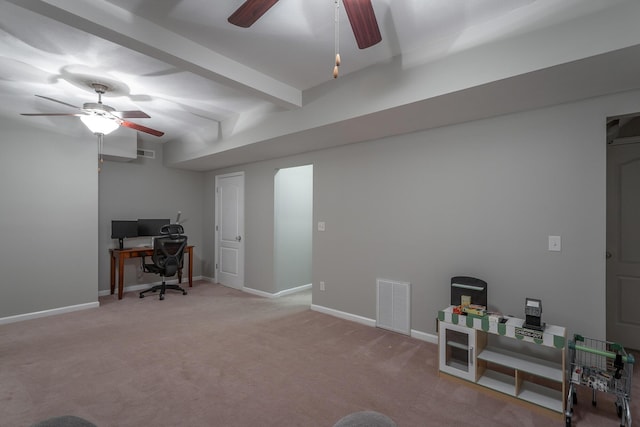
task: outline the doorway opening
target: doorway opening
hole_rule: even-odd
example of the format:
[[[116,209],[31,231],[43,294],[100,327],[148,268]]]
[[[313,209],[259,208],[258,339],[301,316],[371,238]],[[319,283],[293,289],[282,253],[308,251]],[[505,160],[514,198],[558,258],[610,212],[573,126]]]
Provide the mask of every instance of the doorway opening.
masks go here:
[[[313,164],[295,167],[285,168],[277,170],[274,177],[274,278],[275,292],[280,295],[288,293],[296,293],[304,291],[311,304],[312,264],[313,201]]]

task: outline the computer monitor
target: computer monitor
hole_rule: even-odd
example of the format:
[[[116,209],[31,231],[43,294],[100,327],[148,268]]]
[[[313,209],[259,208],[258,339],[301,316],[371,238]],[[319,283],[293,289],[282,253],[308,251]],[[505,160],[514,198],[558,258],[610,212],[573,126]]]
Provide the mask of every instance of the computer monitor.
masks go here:
[[[123,250],[123,238],[132,238],[138,236],[138,222],[135,220],[112,220],[111,225],[111,239],[118,239],[119,243],[119,248]]]
[[[137,224],[137,230],[138,236],[157,236],[161,235],[161,230],[162,226],[169,224],[172,222],[168,219],[138,219]]]

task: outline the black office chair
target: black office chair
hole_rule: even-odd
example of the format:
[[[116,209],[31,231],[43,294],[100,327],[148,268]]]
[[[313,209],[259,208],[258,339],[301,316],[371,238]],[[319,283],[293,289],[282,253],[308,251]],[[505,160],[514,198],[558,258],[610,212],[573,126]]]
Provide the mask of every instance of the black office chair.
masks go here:
[[[169,224],[162,227],[161,232],[161,236],[154,238],[153,245],[152,264],[145,263],[145,256],[142,257],[142,261],[143,271],[151,273],[158,274],[162,277],[162,284],[154,286],[144,291],[140,292],[139,297],[144,299],[144,294],[148,292],[156,292],[160,290],[159,299],[163,301],[166,289],[181,291],[185,296],[187,291],[177,284],[165,284],[165,278],[174,276],[183,265],[183,261],[184,251],[187,245],[187,237],[182,234],[184,231],[182,226],[178,224]]]

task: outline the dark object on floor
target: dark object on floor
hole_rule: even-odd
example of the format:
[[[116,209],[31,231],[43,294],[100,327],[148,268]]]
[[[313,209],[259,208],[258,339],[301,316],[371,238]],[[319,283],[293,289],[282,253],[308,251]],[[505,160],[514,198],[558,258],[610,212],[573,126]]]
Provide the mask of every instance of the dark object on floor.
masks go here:
[[[84,419],[75,416],[67,415],[47,419],[32,425],[31,427],[97,427],[96,425]]]
[[[385,415],[374,411],[362,411],[360,412],[356,412],[348,415],[339,420],[333,427],[397,427],[395,422]]]

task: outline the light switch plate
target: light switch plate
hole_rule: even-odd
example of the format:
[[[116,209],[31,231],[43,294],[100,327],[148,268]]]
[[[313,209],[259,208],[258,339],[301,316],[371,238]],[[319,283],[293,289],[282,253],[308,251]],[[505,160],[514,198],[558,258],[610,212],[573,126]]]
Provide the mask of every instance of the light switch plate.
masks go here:
[[[548,236],[548,250],[551,251],[561,251],[561,236]]]
[[[318,223],[318,231],[325,231],[325,222],[321,221],[319,222]]]

